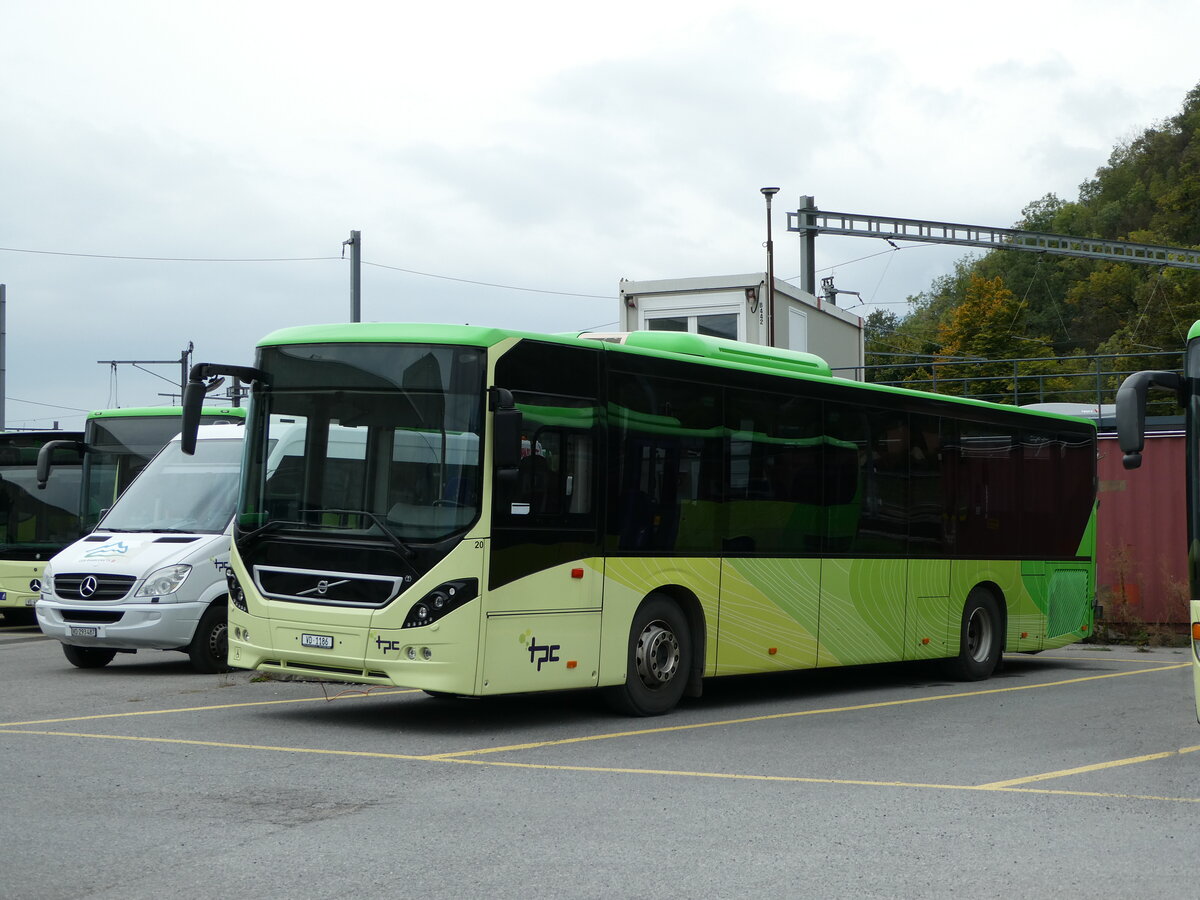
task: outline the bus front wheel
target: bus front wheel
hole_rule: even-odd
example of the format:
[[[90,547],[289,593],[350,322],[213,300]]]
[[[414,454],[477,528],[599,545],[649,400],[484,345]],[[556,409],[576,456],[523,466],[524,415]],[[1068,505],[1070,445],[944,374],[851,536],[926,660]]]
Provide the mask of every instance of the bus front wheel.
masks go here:
[[[625,683],[607,688],[607,700],[612,708],[624,714],[638,716],[652,716],[664,714],[676,706],[684,693],[691,664],[692,644],[687,620],[677,603],[663,595],[653,594],[640,605],[631,623]]]
[[[1004,641],[998,604],[991,592],[981,587],[977,587],[970,592],[965,605],[961,622],[959,655],[948,661],[949,673],[958,680],[975,681],[988,678],[995,670],[1000,659]]]
[[[66,658],[73,666],[85,669],[104,667],[114,659],[116,651],[103,648],[85,647],[63,644],[63,651]]]

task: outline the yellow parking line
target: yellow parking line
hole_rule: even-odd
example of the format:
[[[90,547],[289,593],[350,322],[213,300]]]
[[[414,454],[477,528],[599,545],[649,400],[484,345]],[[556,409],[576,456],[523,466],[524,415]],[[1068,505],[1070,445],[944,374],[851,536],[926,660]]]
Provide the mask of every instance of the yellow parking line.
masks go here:
[[[336,700],[359,699],[369,696],[388,696],[397,694],[418,693],[416,690],[400,689],[384,691],[358,691],[351,693],[342,693],[331,696],[295,698],[282,700],[254,701],[214,705],[102,714],[0,723],[0,728],[31,725],[56,724],[68,722],[158,715],[260,706],[265,706],[314,702],[331,702]]]
[[[553,771],[625,775],[641,775],[782,783],[1004,793],[1014,793],[1186,803],[1200,803],[1198,798],[983,785],[979,786],[914,782],[823,778],[742,773],[523,763],[510,761],[446,758],[379,752],[261,745],[227,742],[23,729],[2,729],[0,734],[19,734],[139,742],[240,750],[252,750],[287,753],[448,763]]]
[[[1167,752],[1150,754],[1077,767],[980,785],[983,789],[995,789],[1047,780],[1145,762],[1158,760],[1200,751],[1200,745]]]
[[[931,789],[961,791],[1037,794],[1115,799],[1128,799],[1190,803],[1200,803],[1200,798],[1194,798],[1052,789],[958,785],[949,784],[849,779],[815,778],[811,777],[648,769],[537,764],[503,761],[455,758],[448,759],[422,758],[453,763],[558,771],[686,777],[771,782],[859,786]]]
[[[1073,684],[1103,679],[1158,672],[1187,667],[1190,662],[1147,669],[1078,677],[1059,681],[980,690],[838,707],[776,713],[732,719],[625,731],[477,749],[456,751],[428,755],[427,759],[443,759],[531,749],[568,744],[680,731],[834,713],[856,711],[1019,691]]]
[[[1131,658],[1113,657],[1098,652],[1093,656],[1087,655],[1081,651],[1079,654],[1060,656],[1049,656],[1040,654],[1036,656],[1027,658],[1031,660],[1043,660],[1076,662],[1081,660],[1094,661],[1146,664],[1151,661],[1144,657],[1140,659]],[[1179,655],[1186,655],[1186,651],[1180,650]],[[1011,660],[1013,656],[1006,656],[1005,660]]]
[[[258,750],[289,753],[411,760],[420,760],[425,757],[392,753],[262,745],[154,737],[67,732],[4,728],[0,734],[25,734],[29,735],[84,738],[207,747],[229,749]]]

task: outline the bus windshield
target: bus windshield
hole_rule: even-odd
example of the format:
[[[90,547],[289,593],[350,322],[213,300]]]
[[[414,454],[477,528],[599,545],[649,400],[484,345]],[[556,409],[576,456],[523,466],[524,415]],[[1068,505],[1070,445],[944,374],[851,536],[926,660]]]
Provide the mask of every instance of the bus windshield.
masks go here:
[[[242,539],[280,529],[299,530],[329,538],[384,539],[401,547],[440,540],[462,531],[477,519],[480,511],[484,352],[457,346],[338,344],[263,348],[260,366],[271,375],[270,385],[256,391],[247,445],[246,474],[237,531]]]
[[[97,531],[216,533],[224,532],[233,514],[236,500],[243,441],[235,439],[200,440],[194,455],[183,455],[178,440],[167,444],[123,493],[97,527]]]
[[[60,469],[59,475],[45,491],[36,488],[36,463],[39,450],[49,439],[63,439],[63,433],[0,434],[0,559],[46,559],[79,536],[79,502],[81,469],[78,452],[65,450],[56,452],[55,461]],[[66,437],[81,437],[76,433]]]

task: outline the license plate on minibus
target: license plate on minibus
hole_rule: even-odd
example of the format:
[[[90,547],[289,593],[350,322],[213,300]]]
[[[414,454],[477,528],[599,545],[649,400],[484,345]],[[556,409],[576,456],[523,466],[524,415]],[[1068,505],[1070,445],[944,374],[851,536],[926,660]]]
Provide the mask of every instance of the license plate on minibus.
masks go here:
[[[334,640],[332,636],[325,635],[303,633],[301,636],[301,647],[323,649],[332,649],[334,645]]]
[[[92,626],[70,626],[70,637],[89,637],[94,638],[99,636],[98,627]]]

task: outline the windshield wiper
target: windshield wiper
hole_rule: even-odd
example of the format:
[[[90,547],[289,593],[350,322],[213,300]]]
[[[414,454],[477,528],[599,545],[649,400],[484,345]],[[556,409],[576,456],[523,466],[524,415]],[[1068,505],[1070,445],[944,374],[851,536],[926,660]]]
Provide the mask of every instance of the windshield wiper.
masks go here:
[[[300,510],[301,514],[308,513],[327,513],[364,516],[381,529],[386,537],[395,545],[403,559],[410,559],[416,552],[393,533],[376,514],[361,510],[322,508],[310,510]],[[243,539],[253,538],[271,532],[288,528],[296,528],[302,530],[311,530],[321,527],[310,522],[276,519],[267,522],[255,529],[241,532]]]
[[[405,558],[411,558],[416,553],[388,528],[383,520],[377,515],[368,511],[362,510],[326,508],[318,512],[348,515],[359,515],[368,519],[384,533],[396,546]]]
[[[242,532],[243,538],[250,538],[258,536],[262,534],[291,527],[301,529],[312,528],[310,524],[304,522],[298,521],[279,519],[274,519],[266,522],[262,525],[252,530]]]

